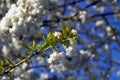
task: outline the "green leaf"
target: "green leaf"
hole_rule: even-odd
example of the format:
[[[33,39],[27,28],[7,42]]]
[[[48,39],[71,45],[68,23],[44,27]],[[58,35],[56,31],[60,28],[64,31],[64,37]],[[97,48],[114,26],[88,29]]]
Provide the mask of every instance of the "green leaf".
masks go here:
[[[8,63],[13,64],[12,60],[9,58],[7,58]]]
[[[67,48],[69,46],[70,42],[69,40],[65,40],[62,44],[64,48]]]
[[[19,54],[19,57],[20,59],[24,59],[25,58],[23,54]]]
[[[25,48],[29,49],[29,48],[26,44],[22,44]]]
[[[4,68],[3,65],[3,60],[0,60],[0,73],[1,75]]]
[[[47,36],[46,40],[49,41],[52,39],[51,33],[50,31],[47,35]]]
[[[37,44],[38,51],[41,51],[42,49],[42,45],[41,44]]]
[[[32,50],[33,52],[35,45],[35,41],[31,41],[33,42],[28,46],[30,50]]]
[[[67,24],[63,29],[62,27],[62,31],[64,38],[66,38],[70,35],[70,31],[71,29],[69,24]]]
[[[65,30],[68,32],[70,32],[71,29],[69,24],[67,24]]]
[[[67,17],[66,15],[63,19],[64,21],[69,19],[68,15]]]
[[[68,38],[68,39],[72,45],[73,44],[75,43],[75,39],[73,38]]]
[[[50,43],[49,42],[45,42],[42,48],[44,50],[48,49],[50,47]]]
[[[57,39],[57,36],[56,38],[52,32],[50,35],[51,36],[51,40],[48,42],[51,42],[52,45]]]
[[[45,39],[45,37],[42,32],[40,32],[40,36],[41,36],[44,41]]]
[[[27,62],[32,62],[32,60],[31,60],[27,57],[25,58]]]
[[[49,55],[45,54],[41,54],[41,56],[45,58],[49,58]]]
[[[35,46],[35,41],[32,41],[30,45],[28,47],[26,44],[22,44],[24,47],[28,49],[33,51]]]
[[[62,32],[64,37],[66,37],[67,36],[66,31],[64,28],[62,28]]]
[[[9,65],[9,67],[13,67],[14,65],[13,61],[9,58],[7,58],[7,62]]]
[[[33,62],[27,57],[29,56],[24,56],[23,54],[19,54],[20,59],[25,59],[29,62]],[[31,54],[29,53],[29,55],[33,55]]]
[[[67,46],[67,45],[63,44],[63,46],[66,50]]]
[[[22,59],[24,59],[28,57],[22,54],[19,54],[19,58]]]
[[[47,39],[45,39],[51,43],[54,41],[55,41],[56,38],[52,32],[49,32],[47,35]]]
[[[31,56],[33,55],[33,51],[32,50],[27,53],[30,57]]]
[[[49,48],[51,48],[49,47],[53,45],[53,44],[57,39],[52,32],[50,32],[46,35],[48,36],[46,37],[44,45],[42,47],[43,50],[45,50]]]

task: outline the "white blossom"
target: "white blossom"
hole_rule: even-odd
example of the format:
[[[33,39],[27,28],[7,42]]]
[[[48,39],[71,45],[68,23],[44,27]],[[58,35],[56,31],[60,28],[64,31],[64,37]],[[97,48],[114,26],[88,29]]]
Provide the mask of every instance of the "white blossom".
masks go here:
[[[96,25],[96,27],[101,26],[103,25],[104,21],[102,20],[100,20],[95,23]]]
[[[106,31],[110,32],[112,30],[110,26],[107,26],[106,29]]]
[[[71,33],[76,34],[77,34],[77,30],[73,29],[72,28]]]
[[[54,32],[54,36],[55,36],[59,39],[62,35],[62,33],[60,32]]]

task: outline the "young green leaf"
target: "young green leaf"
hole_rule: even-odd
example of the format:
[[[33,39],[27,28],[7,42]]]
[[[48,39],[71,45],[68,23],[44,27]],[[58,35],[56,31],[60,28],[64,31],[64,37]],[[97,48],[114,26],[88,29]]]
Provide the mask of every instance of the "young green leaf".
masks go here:
[[[50,46],[50,43],[49,42],[45,42],[42,48],[43,50],[47,50]]]
[[[69,24],[67,24],[63,29],[62,27],[62,31],[64,38],[68,38],[66,37],[70,35],[70,31],[71,29]]]
[[[9,58],[6,59],[8,64],[9,64],[9,67],[13,67],[14,65],[13,61]]]
[[[37,44],[38,52],[41,52],[42,48],[42,45],[41,44]]]
[[[70,32],[71,29],[69,24],[67,24],[65,30],[68,32]]]
[[[47,41],[49,41],[53,39],[54,38],[54,34],[53,36],[52,32],[49,32],[47,35]]]
[[[23,55],[21,54],[19,54],[20,59],[24,58],[23,57]]]
[[[26,44],[22,44],[25,48],[29,49],[29,48]]]
[[[47,36],[47,40],[50,44],[50,45],[54,44],[52,43],[55,42],[57,39],[51,31]]]
[[[35,41],[31,41],[33,42],[28,46],[30,50],[32,50],[33,52],[35,45]]]
[[[31,60],[27,57],[25,58],[27,62],[32,62],[32,60]]]
[[[45,37],[42,32],[40,32],[40,36],[41,36],[44,41],[45,39]]]
[[[1,75],[4,68],[3,65],[3,60],[0,60],[0,73]]]
[[[68,38],[68,39],[72,45],[73,44],[75,43],[75,39],[73,38]]]

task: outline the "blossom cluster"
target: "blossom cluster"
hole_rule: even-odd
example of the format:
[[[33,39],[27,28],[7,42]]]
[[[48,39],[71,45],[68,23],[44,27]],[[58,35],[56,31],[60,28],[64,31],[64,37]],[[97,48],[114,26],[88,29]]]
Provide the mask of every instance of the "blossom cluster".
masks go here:
[[[12,51],[13,51],[14,54],[17,51],[15,50],[20,50],[21,46],[20,44],[21,42],[21,38],[25,36],[26,35],[28,35],[24,32],[26,32],[27,26],[26,28],[27,24],[31,24],[32,25],[31,23],[34,19],[34,15],[38,15],[36,14],[40,13],[40,8],[42,8],[41,4],[40,6],[40,1],[38,0],[18,0],[17,3],[18,4],[13,4],[11,5],[9,10],[8,11],[5,15],[0,22],[0,35],[1,41],[3,45],[1,45],[2,49],[2,53],[5,55],[6,55]],[[13,48],[14,46],[14,50]]]

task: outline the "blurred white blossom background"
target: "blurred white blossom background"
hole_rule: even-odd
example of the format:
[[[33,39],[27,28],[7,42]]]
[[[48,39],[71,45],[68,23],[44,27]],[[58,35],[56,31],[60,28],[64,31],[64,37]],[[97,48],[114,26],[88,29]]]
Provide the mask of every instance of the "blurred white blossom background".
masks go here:
[[[72,30],[71,32],[79,35],[75,39],[75,44],[70,43],[70,44],[65,50],[61,44],[56,44],[53,50],[49,49],[43,52],[44,53],[49,55],[50,57],[46,59],[40,56],[36,56],[32,57],[32,63],[24,63],[17,67],[13,70],[13,74],[3,76],[1,80],[119,80],[120,78],[120,53],[119,55],[120,49],[120,26],[119,28],[120,22],[120,0],[0,0],[0,54],[0,58],[3,59],[6,57],[12,58],[16,62],[17,62],[19,52],[24,54],[27,50],[27,49],[21,45],[22,43],[29,44],[33,39],[38,43],[42,43],[40,32],[42,32],[45,36],[50,31],[54,32],[54,35],[59,38],[61,35],[60,31],[62,26],[66,26],[64,25],[68,24],[71,26]]]

